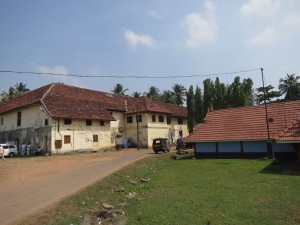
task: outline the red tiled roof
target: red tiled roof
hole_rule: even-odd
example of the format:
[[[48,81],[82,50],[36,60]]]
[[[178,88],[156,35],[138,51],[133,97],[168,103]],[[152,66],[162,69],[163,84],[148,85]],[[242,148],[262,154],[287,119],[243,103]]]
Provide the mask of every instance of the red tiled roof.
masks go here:
[[[263,104],[258,106],[254,106],[217,110],[209,112],[205,119],[205,123],[197,128],[187,137],[184,139],[191,142],[224,141],[258,140],[267,140],[268,136],[266,120],[265,108]],[[287,102],[267,104],[268,117],[271,122],[269,122],[269,129],[270,139],[278,141],[300,141],[300,133],[299,135],[300,128],[299,123],[300,101],[292,101]]]
[[[187,108],[179,105],[167,103],[158,103],[161,105],[166,108],[170,111],[172,112],[172,116],[177,117],[182,117],[187,118],[188,116]]]
[[[180,106],[168,107],[164,104],[155,102],[146,97],[134,98],[127,96],[123,96],[97,91],[81,88],[66,85],[59,83],[53,83],[29,92],[22,95],[9,101],[0,103],[0,113],[4,113],[34,104],[43,104],[46,108],[52,117],[68,118],[89,119],[114,120],[114,118],[110,115],[109,111],[118,111],[130,113],[136,113],[137,109],[137,105],[140,112],[154,112],[178,115],[185,115],[186,108]]]
[[[4,113],[10,111],[27,106],[38,103],[40,103],[40,99],[42,98],[44,94],[51,86],[51,84],[50,84],[34,90],[25,93],[20,96],[8,101],[2,102],[0,102],[0,113]]]
[[[126,114],[130,114],[135,113],[139,110],[139,112],[147,112],[160,113],[169,114],[175,117],[182,117],[186,118],[187,116],[187,111],[186,107],[170,104],[152,101],[151,99],[145,96],[137,98],[128,98],[127,96],[127,110]]]

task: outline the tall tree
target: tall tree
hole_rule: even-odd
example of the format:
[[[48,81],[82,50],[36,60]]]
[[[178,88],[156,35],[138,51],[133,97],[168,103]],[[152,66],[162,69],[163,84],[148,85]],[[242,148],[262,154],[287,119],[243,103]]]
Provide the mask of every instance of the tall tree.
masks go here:
[[[155,86],[151,86],[148,91],[149,92],[145,92],[144,94],[151,99],[155,101],[160,101],[160,94],[161,96],[159,89],[156,87]]]
[[[222,83],[220,81],[218,77],[216,77],[216,78],[213,91],[213,109],[219,109],[224,108],[224,104],[226,92],[226,86]]]
[[[213,81],[209,80],[211,79],[207,79],[203,81],[204,90],[203,97],[203,109],[204,117],[206,116],[207,112],[208,112],[213,109],[213,96],[214,88]]]
[[[168,90],[164,90],[161,96],[160,97],[160,101],[166,103],[170,103],[175,104],[175,97],[172,91]]]
[[[269,85],[265,87],[265,97],[264,94],[264,88],[262,87],[257,88],[256,91],[257,91],[256,98],[255,100],[257,104],[260,104],[264,102],[264,97],[266,98],[266,102],[269,102],[273,100],[271,99],[278,98],[281,96],[281,95],[279,91],[271,91],[275,88],[271,85]]]
[[[112,93],[120,95],[123,95],[124,96],[126,91],[128,91],[127,87],[125,90],[124,87],[122,84],[117,83],[114,87],[114,90],[113,88]]]
[[[253,82],[252,79],[248,78],[246,79],[244,79],[241,88],[242,86],[242,92],[244,93],[246,102],[246,105],[250,106],[253,105],[254,101],[254,94],[252,86],[253,86]]]
[[[291,101],[300,99],[300,85],[298,81],[300,78],[300,77],[295,75],[296,74],[290,74],[292,75],[286,74],[288,75],[284,78],[281,78],[279,81],[279,88],[281,95],[285,94],[284,100]]]
[[[185,97],[186,93],[186,89],[183,85],[179,84],[174,84],[172,88],[173,88],[173,92],[175,97],[175,104],[179,105],[183,105],[184,101],[186,100]]]
[[[233,107],[238,107],[245,106],[246,104],[246,96],[243,91],[242,85],[240,81],[240,77],[238,75],[236,78],[235,76],[234,83],[233,81],[232,86],[231,103]]]
[[[187,104],[188,118],[187,122],[188,132],[191,133],[193,131],[194,127],[194,112],[195,108],[194,101],[194,95],[193,86],[191,85],[189,89],[186,93]]]
[[[195,105],[194,115],[194,119],[196,123],[202,123],[204,119],[203,110],[203,99],[202,92],[199,86],[197,85],[196,87],[194,99]]]

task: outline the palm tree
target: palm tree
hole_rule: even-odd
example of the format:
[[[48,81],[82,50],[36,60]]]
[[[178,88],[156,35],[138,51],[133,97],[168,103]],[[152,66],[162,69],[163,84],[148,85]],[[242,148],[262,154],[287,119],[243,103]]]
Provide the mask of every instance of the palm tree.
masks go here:
[[[292,75],[286,74],[288,75],[284,78],[281,78],[279,81],[279,88],[281,95],[285,94],[285,95],[284,99],[288,101],[296,100],[300,99],[300,85],[298,81],[300,78],[300,77],[295,75],[296,74],[290,74]]]
[[[112,93],[119,95],[120,95],[124,96],[126,91],[128,91],[127,87],[125,90],[124,87],[122,84],[117,83],[114,87],[114,90],[113,88]]]
[[[133,92],[132,95],[132,97],[137,98],[141,97],[141,93],[139,92]]]
[[[155,101],[159,101],[160,99],[160,94],[161,96],[159,89],[154,86],[152,86],[148,89],[150,90],[146,93],[143,94],[145,95],[151,99]]]
[[[24,85],[22,82],[18,83],[14,86],[15,93],[15,96],[18,96],[26,92],[30,91],[31,90],[27,88],[25,83]]]
[[[161,96],[161,101],[165,103],[170,103],[174,104],[175,102],[175,97],[173,93],[174,92],[172,92],[168,90],[164,90]]]
[[[186,92],[186,88],[182,85],[178,84],[174,84],[172,88],[173,88],[173,93],[175,97],[175,104],[179,105],[183,105],[183,104],[186,99],[185,100]]]

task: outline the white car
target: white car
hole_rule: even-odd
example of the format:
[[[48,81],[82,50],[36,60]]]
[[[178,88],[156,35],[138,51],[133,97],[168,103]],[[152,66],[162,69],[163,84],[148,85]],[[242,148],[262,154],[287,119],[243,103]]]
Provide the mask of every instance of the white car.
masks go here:
[[[12,157],[16,156],[18,153],[18,151],[16,145],[12,144],[0,144],[4,149],[4,156],[7,157],[7,156]]]

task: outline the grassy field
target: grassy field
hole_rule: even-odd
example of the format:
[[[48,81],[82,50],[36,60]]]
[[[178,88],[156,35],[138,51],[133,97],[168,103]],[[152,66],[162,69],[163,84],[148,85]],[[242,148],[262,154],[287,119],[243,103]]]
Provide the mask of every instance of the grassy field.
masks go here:
[[[168,154],[162,156],[147,158],[136,163],[98,182],[86,189],[39,213],[26,218],[16,224],[42,224],[79,225],[86,214],[97,215],[102,203],[106,202],[115,205],[124,201],[124,196],[133,192],[137,193],[137,198],[129,200],[124,208],[125,214],[128,218],[130,225],[155,225],[159,224],[166,225],[183,225],[187,224],[204,225],[231,224],[229,225],[264,224],[277,225],[282,224],[287,225],[300,224],[300,176],[282,174],[283,165],[279,163],[274,163],[270,160],[211,159],[201,160],[192,159],[188,156],[179,160],[175,160]],[[140,178],[150,178],[150,182],[145,183],[140,182]],[[137,181],[136,185],[130,184],[132,180]],[[124,192],[116,192],[115,189],[124,190]]]

